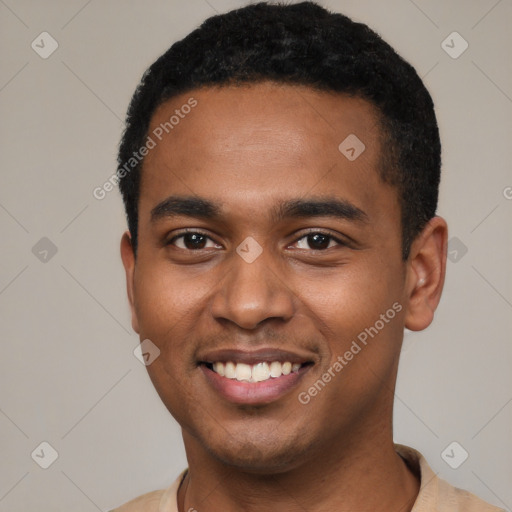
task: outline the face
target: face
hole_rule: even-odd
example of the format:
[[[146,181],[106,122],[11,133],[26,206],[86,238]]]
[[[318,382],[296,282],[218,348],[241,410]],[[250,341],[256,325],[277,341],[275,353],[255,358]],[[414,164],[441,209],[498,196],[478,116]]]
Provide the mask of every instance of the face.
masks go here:
[[[397,364],[411,291],[408,263],[402,261],[400,211],[396,189],[380,181],[378,170],[381,149],[376,115],[371,105],[364,100],[293,86],[265,83],[236,87],[206,88],[176,97],[161,106],[153,117],[149,134],[158,133],[161,139],[145,158],[140,192],[137,257],[133,256],[127,235],[121,243],[135,330],[158,347],[161,354],[146,368],[161,398],[183,429],[187,450],[251,471],[283,471],[318,455],[341,450],[360,436],[388,429]],[[170,133],[157,129],[175,115]],[[194,101],[198,103],[191,109],[181,107]],[[182,114],[176,124],[176,109]]]

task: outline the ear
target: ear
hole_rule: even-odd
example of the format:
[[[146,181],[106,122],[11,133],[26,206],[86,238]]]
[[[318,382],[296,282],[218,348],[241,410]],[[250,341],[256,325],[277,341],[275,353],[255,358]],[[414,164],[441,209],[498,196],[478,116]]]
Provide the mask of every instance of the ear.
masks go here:
[[[442,218],[436,216],[430,220],[412,244],[407,264],[406,289],[406,304],[405,327],[413,331],[423,330],[431,323],[434,317],[434,313],[439,303],[445,280],[448,230],[446,221]]]
[[[132,318],[132,327],[137,334],[139,334],[139,329],[134,297],[134,285],[135,263],[135,256],[130,233],[127,230],[123,235],[121,241],[121,256],[125,270],[126,278],[127,293],[130,305]]]

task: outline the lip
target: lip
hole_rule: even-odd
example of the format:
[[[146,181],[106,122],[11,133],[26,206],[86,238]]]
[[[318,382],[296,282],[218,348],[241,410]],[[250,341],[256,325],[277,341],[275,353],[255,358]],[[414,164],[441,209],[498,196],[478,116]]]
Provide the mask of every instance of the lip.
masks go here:
[[[263,405],[275,402],[290,392],[293,388],[297,387],[305,374],[311,369],[313,365],[307,365],[302,367],[296,372],[259,382],[252,382],[240,381],[223,377],[207,367],[204,363],[199,366],[207,381],[215,391],[225,399],[235,404],[246,405]]]
[[[206,379],[207,383],[223,398],[231,403],[243,405],[263,405],[277,401],[297,387],[304,376],[316,363],[315,357],[310,353],[301,353],[267,347],[249,351],[236,349],[218,349],[202,354],[198,359],[198,365]],[[296,363],[304,365],[296,372],[259,382],[250,382],[222,377],[207,366],[215,362],[229,362],[242,363],[252,365],[262,362],[270,362],[274,361]]]
[[[304,364],[310,362],[315,362],[311,354],[305,354],[267,347],[250,351],[235,349],[219,349],[208,352],[198,357],[199,363],[229,362],[230,361],[237,363],[243,363],[251,365],[261,362],[270,362],[274,361]]]

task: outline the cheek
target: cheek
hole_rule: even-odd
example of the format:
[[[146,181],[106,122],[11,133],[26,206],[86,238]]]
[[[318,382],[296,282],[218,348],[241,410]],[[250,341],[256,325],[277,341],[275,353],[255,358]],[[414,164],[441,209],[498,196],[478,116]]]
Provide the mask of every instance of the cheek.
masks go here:
[[[145,261],[140,263],[137,270],[134,289],[137,313],[140,321],[146,329],[159,328],[169,328],[176,322],[185,321],[193,312],[205,292],[205,286],[202,279],[182,269],[177,270],[167,261],[162,258],[149,258]]]
[[[212,294],[218,285],[219,277],[214,273],[182,266],[178,268],[164,259],[160,260],[148,258],[139,269],[135,284],[135,307],[140,330],[141,339],[149,339],[160,349],[160,355],[156,361],[147,368],[153,378],[164,381],[178,377],[182,379],[191,376],[196,368],[195,356],[198,340],[206,333],[211,332],[211,320],[209,313]]]
[[[146,368],[156,390],[164,403],[173,415],[183,419],[187,414],[187,407],[191,407],[189,401],[183,399],[192,393],[189,378],[195,369],[194,350],[194,339],[198,336],[197,328],[207,286],[201,286],[201,279],[190,276],[184,276],[184,272],[173,272],[168,262],[162,263],[147,264],[144,272],[140,272],[136,283],[136,310],[140,328],[141,339],[150,339],[160,351],[157,358]]]
[[[202,290],[197,280],[180,278],[172,273],[167,265],[155,264],[149,266],[150,270],[141,269],[135,282],[135,308],[140,330],[140,336],[144,339],[148,338],[158,346],[166,360],[173,362],[178,358],[167,357],[187,346],[187,335],[194,323],[198,304],[201,304]]]
[[[328,278],[302,280],[301,300],[304,314],[310,316],[316,324],[316,328],[325,338],[327,342],[324,346],[329,352],[323,371],[328,370],[339,356],[343,357],[348,351],[347,365],[343,369],[343,373],[359,374],[360,368],[372,369],[374,374],[381,375],[389,371],[399,351],[403,330],[403,306],[400,302],[401,292],[399,275],[400,269],[398,265],[380,263],[378,257],[371,257],[337,269]]]
[[[315,276],[301,276],[300,297],[303,304],[327,324],[335,326],[339,329],[354,325],[363,326],[383,313],[397,300],[401,297],[401,289],[397,277],[398,268],[393,268],[390,264],[382,265],[377,259],[369,257],[351,261],[348,265],[340,267],[327,274]]]

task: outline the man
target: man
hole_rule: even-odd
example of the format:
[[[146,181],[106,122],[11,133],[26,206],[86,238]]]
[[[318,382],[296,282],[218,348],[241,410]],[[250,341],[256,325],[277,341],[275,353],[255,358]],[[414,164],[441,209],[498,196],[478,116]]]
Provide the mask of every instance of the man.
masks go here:
[[[167,490],[151,492],[120,507],[118,511],[371,511],[498,511],[493,506],[438,479],[419,452],[392,443],[392,415],[394,391],[404,327],[421,331],[431,323],[442,292],[446,265],[447,222],[435,215],[440,174],[440,142],[432,100],[415,71],[369,28],[308,2],[292,5],[257,4],[214,17],[172,47],[149,68],[131,102],[119,155],[118,174],[130,228],[120,243],[135,330],[156,355],[146,369],[164,404],[181,426],[189,466]]]

